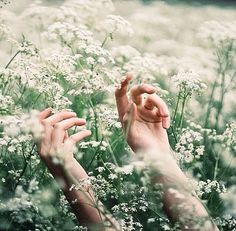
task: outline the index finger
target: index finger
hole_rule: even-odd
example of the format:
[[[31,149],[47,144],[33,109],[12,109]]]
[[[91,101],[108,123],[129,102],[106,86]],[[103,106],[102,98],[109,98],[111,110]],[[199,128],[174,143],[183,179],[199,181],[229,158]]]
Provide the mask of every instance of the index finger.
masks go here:
[[[64,112],[60,112],[53,115],[45,119],[44,120],[45,123],[52,125],[52,126],[61,121],[65,119],[72,118],[70,117],[75,117],[76,115],[77,114],[73,112],[69,112],[65,111]]]
[[[148,84],[144,84],[140,85],[137,85],[132,87],[131,90],[131,96],[132,100],[136,105],[140,105],[142,102],[142,94],[146,93],[148,94],[152,94],[157,90],[154,87]]]
[[[52,109],[50,108],[48,108],[44,110],[39,113],[38,118],[41,122],[42,120],[47,118],[47,117],[51,115]]]
[[[127,74],[121,83],[121,84],[120,88],[117,88],[115,93],[116,99],[117,109],[121,123],[124,116],[128,109],[129,105],[129,100],[127,95],[127,91],[128,85],[132,77],[130,74]]]

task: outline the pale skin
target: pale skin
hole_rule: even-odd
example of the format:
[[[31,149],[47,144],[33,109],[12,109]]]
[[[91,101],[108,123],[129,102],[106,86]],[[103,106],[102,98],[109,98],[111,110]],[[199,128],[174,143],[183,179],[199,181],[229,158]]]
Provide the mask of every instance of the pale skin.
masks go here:
[[[130,90],[130,97],[127,96],[128,86],[132,77],[128,74],[123,80],[119,89],[116,90],[116,100],[119,117],[121,123],[128,143],[134,152],[142,152],[148,155],[150,149],[155,150],[161,160],[167,157],[173,160],[171,153],[166,129],[170,127],[170,114],[166,104],[155,92],[155,88],[148,84],[133,86]],[[91,132],[87,130],[77,133],[69,137],[67,131],[70,127],[85,125],[86,121],[83,119],[77,118],[75,113],[71,112],[60,112],[51,116],[51,109],[46,109],[40,113],[39,118],[44,127],[44,136],[39,147],[39,154],[55,178],[63,182],[63,191],[73,210],[80,224],[87,226],[94,224],[100,224],[105,218],[99,213],[97,208],[94,208],[91,201],[95,200],[91,189],[85,189],[86,193],[75,190],[69,190],[72,184],[71,178],[56,164],[54,164],[51,157],[62,150],[73,146],[87,136],[91,135]],[[171,161],[168,167],[172,169],[166,175],[158,171],[153,177],[153,182],[163,184],[164,191],[163,204],[167,215],[173,222],[181,220],[185,213],[189,214],[194,209],[194,216],[197,218],[203,218],[208,217],[207,211],[198,199],[189,192],[181,188],[188,180],[175,161]],[[73,148],[69,148],[69,153],[64,153],[65,156],[64,161],[66,169],[72,177],[77,181],[88,178],[88,175],[81,165],[77,162],[73,156]],[[173,194],[169,192],[168,188],[175,188],[186,196],[182,199],[176,198]],[[218,230],[216,226],[212,222],[204,226],[203,230]],[[182,230],[197,230],[191,227],[194,224],[184,224]],[[188,205],[188,209],[183,209],[175,208],[184,203]],[[77,198],[77,203],[71,203]],[[98,230],[108,230],[103,227]],[[145,93],[146,98],[142,99]],[[112,219],[113,224],[117,223]],[[116,227],[114,230],[120,229]]]

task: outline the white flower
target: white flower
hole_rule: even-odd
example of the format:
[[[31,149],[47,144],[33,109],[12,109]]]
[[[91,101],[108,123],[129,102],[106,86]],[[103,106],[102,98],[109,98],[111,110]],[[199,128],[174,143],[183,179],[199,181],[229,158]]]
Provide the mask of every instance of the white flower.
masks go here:
[[[134,57],[139,56],[140,56],[140,52],[134,48],[128,45],[124,46],[120,46],[114,47],[112,48],[111,53],[114,58],[116,62],[120,63],[124,63],[128,61]]]
[[[116,33],[120,33],[120,34],[128,36],[133,34],[133,29],[131,27],[130,23],[127,21],[122,17],[118,15],[108,15],[105,21],[104,22],[104,28],[107,32],[108,33],[112,34],[116,32]]]
[[[201,196],[209,194],[214,191],[220,193],[218,194],[222,194],[226,192],[226,189],[224,184],[215,180],[212,181],[208,179],[206,182],[202,181],[199,181],[196,189],[196,192],[199,197],[203,197]]]
[[[0,111],[1,113],[5,113],[8,112],[9,114],[9,110],[15,105],[15,103],[11,96],[5,95],[3,95],[1,89],[0,92],[0,104],[1,106]]]
[[[65,43],[69,44],[80,41],[81,40],[88,43],[92,40],[92,32],[88,30],[88,28],[84,25],[75,26],[69,23],[65,22],[57,22],[49,26],[48,30],[41,35],[44,37],[45,37],[51,41],[54,41],[58,39],[58,40],[62,42],[67,42]]]
[[[33,135],[34,139],[38,140],[39,139],[42,137],[43,129],[43,128],[39,120],[38,119],[38,113],[37,111],[33,111],[29,114],[24,114],[20,117],[15,116],[8,116],[3,118],[1,122],[3,124],[4,128],[4,134],[10,137],[16,137],[20,135],[21,133],[24,134],[28,135],[29,134]],[[20,137],[17,138],[20,139]]]
[[[140,82],[154,81],[159,74],[160,76],[161,70],[161,66],[159,62],[158,61],[157,57],[147,54],[143,55],[145,56],[138,56],[134,57],[128,62],[124,65],[124,70],[127,72],[129,72]]]
[[[177,159],[186,163],[190,163],[191,162],[195,159],[198,159],[203,155],[204,151],[204,146],[200,144],[203,139],[203,135],[202,137],[201,133],[194,131],[189,128],[185,128],[187,129],[183,129],[182,133],[180,136],[179,140],[176,145],[175,149],[177,153],[176,152],[176,157]]]
[[[195,92],[193,91],[199,92],[206,88],[206,85],[200,80],[199,76],[196,72],[189,70],[191,71],[179,71],[177,75],[175,75],[170,79],[178,86],[176,87],[183,88],[188,92],[190,93]]]

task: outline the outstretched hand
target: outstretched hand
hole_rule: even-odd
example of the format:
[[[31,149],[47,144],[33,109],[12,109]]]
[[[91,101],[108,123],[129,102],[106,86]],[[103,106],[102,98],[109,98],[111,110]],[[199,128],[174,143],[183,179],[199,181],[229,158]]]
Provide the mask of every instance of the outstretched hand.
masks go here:
[[[129,83],[133,76],[127,75],[123,80],[120,87],[116,91],[116,100],[120,122],[122,123],[122,126],[127,137],[127,141],[130,146],[134,151],[151,149],[152,148],[156,148],[161,151],[169,151],[169,143],[167,134],[166,130],[170,125],[170,119],[169,112],[168,108],[166,104],[155,92],[156,91],[154,87],[148,84],[144,84],[133,86],[130,90],[130,97],[127,96],[127,91]],[[146,97],[144,100],[144,95]]]
[[[76,113],[72,112],[65,112],[67,111],[57,113],[51,116],[51,109],[45,109],[44,111],[40,112],[39,116],[39,120],[44,128],[44,135],[40,143],[39,148],[39,153],[42,159],[48,164],[50,163],[50,157],[57,155],[67,163],[73,159],[73,153],[75,144],[91,134],[90,130],[85,130],[69,136],[67,130],[73,126],[77,126],[86,125],[86,120],[76,117]]]

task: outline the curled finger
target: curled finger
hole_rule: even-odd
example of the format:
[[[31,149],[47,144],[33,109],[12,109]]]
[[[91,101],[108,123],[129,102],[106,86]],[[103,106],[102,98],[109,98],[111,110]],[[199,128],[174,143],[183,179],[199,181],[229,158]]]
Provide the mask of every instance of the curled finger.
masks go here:
[[[84,130],[82,131],[81,131],[75,134],[70,136],[68,139],[74,142],[75,143],[76,143],[89,136],[92,134],[90,130]]]
[[[131,98],[133,102],[137,105],[141,105],[142,103],[142,94],[146,93],[148,94],[152,94],[154,93],[156,89],[152,86],[148,84],[143,84],[141,85],[137,85],[132,87],[131,90]]]

